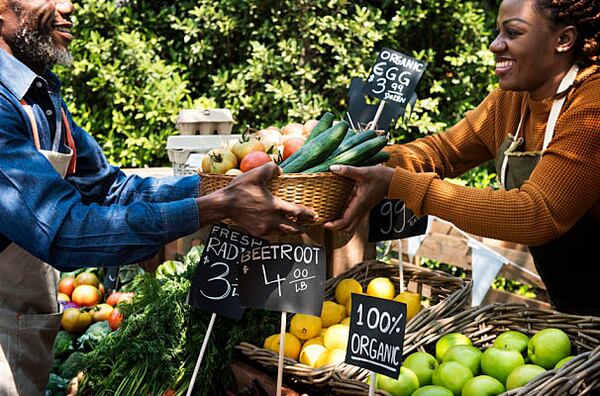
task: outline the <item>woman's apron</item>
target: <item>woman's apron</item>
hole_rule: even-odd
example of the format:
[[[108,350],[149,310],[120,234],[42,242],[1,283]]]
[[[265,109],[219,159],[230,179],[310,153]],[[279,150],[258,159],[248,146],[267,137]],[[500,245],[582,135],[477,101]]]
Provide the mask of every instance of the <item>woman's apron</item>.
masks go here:
[[[600,248],[598,243],[589,243],[600,227],[600,222],[589,214],[585,214],[575,225],[564,234],[542,245],[529,247],[537,270],[545,285],[551,301],[557,310],[568,313],[600,316],[600,286],[594,273],[600,256]],[[520,187],[530,176],[553,137],[555,125],[565,100],[565,95],[553,102],[546,127],[542,151],[527,152],[519,151],[524,145],[523,140],[519,135],[524,117],[522,116],[515,135],[509,134],[501,146],[496,158],[496,169],[502,186],[507,190]],[[577,74],[578,67],[574,65],[561,82],[557,93],[563,92],[571,86]]]
[[[44,394],[53,361],[52,352],[52,345],[59,328],[61,313],[57,300],[58,271],[13,243],[0,252],[0,396],[32,396]],[[31,121],[34,143],[39,152],[45,156],[59,174],[63,177],[70,171],[74,172],[75,158],[74,143],[64,110],[62,112],[62,123],[65,127],[66,139],[70,151],[67,155],[56,151],[60,140],[60,133],[56,133],[52,151],[40,149],[39,137],[35,117],[31,107],[22,101],[23,106]]]

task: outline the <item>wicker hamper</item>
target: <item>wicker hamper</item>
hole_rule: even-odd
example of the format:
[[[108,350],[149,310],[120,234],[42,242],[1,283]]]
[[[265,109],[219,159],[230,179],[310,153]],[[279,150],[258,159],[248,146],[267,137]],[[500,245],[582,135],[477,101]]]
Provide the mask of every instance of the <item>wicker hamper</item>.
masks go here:
[[[405,332],[405,337],[409,338],[412,333],[418,332],[421,327],[436,319],[452,315],[463,310],[467,306],[470,295],[470,282],[460,278],[452,276],[440,271],[436,271],[404,263],[404,281],[407,290],[418,291],[429,300],[430,306],[423,309],[413,318],[408,323]],[[328,366],[315,369],[285,357],[284,364],[284,374],[304,384],[321,388],[330,388],[330,381],[334,379],[355,378],[366,372],[364,369],[343,363],[336,366]],[[343,279],[352,277],[357,280],[365,288],[371,279],[382,276],[389,277],[396,286],[396,293],[399,292],[399,277],[397,265],[384,263],[374,260],[363,262],[344,273],[328,280],[325,289],[325,300],[334,300],[336,285]],[[242,343],[235,347],[249,359],[256,362],[270,370],[276,371],[279,357],[273,352],[248,343]]]
[[[566,332],[571,340],[577,356],[558,369],[549,370],[542,374],[525,386],[503,393],[502,396],[510,396],[525,395],[529,396],[588,395],[597,394],[600,389],[600,317],[570,315],[550,310],[533,309],[521,304],[492,304],[468,309],[453,316],[431,321],[412,333],[410,343],[405,343],[404,357],[417,350],[432,352],[436,341],[444,334],[458,332],[470,338],[476,347],[485,348],[491,345],[497,335],[509,330],[516,330],[531,336],[536,332],[548,327],[558,328]],[[363,375],[348,379],[332,378],[330,385],[337,395],[368,395],[369,385],[361,381],[367,377]],[[387,391],[376,391],[380,395],[388,395]]]
[[[321,224],[341,217],[348,201],[354,184],[352,180],[327,172],[310,174],[284,174],[269,181],[267,185],[273,195],[283,200],[313,209],[319,215],[317,219],[306,224]],[[198,172],[201,177],[200,194],[206,195],[227,186],[235,177],[219,174],[209,174]]]

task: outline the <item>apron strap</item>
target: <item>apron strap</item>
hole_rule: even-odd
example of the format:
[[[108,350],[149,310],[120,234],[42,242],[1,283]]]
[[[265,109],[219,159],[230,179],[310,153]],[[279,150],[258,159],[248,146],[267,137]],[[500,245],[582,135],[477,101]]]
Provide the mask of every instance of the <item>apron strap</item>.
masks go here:
[[[71,149],[73,155],[69,163],[67,174],[71,174],[75,173],[76,169],[76,148],[69,123],[68,122],[65,111],[61,107],[62,122],[65,128],[65,134],[67,146]],[[32,126],[32,133],[35,146],[37,150],[41,149],[37,124],[36,118],[32,108],[24,99],[21,99],[20,102],[28,117]]]
[[[545,151],[553,137],[556,123],[562,107],[566,99],[566,95],[563,95],[560,99],[554,100],[551,109],[546,126],[544,139],[542,147],[542,151]],[[575,63],[562,80],[557,91],[557,94],[562,93],[570,87],[575,80],[579,69]]]

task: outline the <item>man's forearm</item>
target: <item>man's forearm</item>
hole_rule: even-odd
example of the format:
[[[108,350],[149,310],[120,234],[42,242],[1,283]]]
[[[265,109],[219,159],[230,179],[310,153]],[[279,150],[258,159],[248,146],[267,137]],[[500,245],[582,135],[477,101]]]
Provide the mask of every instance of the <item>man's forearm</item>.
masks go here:
[[[198,209],[200,224],[205,225],[207,224],[221,221],[229,217],[229,204],[226,193],[222,189],[196,199],[196,202]]]

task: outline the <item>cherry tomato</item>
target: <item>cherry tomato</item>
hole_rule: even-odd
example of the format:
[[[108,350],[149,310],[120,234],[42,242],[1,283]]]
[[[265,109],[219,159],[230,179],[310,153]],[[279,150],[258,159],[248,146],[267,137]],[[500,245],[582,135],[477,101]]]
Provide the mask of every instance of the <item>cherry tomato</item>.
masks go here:
[[[111,312],[108,318],[109,327],[113,330],[113,331],[118,329],[122,324],[123,320],[123,315],[119,312],[119,308],[114,308]]]
[[[61,279],[58,284],[58,292],[63,293],[68,296],[71,297],[73,291],[75,287],[75,278],[70,276]]]
[[[242,161],[240,165],[240,169],[242,172],[246,172],[250,170],[272,161],[271,157],[264,152],[254,151],[247,154]]]
[[[76,308],[67,308],[63,313],[61,319],[61,325],[67,332],[77,334],[82,333],[91,325],[92,321],[92,315],[88,312],[82,311]]]
[[[86,306],[90,307],[98,304],[101,300],[101,294],[99,290],[95,287],[90,285],[80,285],[75,288],[71,297],[73,302],[74,302],[80,306]]]

